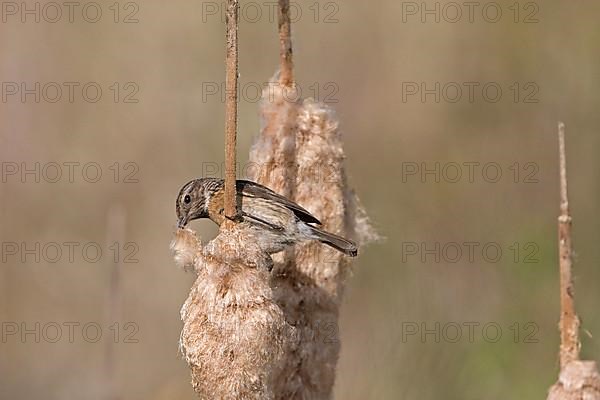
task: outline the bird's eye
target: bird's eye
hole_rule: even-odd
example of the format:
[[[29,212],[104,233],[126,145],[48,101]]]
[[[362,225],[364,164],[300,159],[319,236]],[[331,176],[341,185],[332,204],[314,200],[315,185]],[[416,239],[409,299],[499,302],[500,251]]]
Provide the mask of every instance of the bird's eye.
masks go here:
[[[187,194],[184,198],[184,203],[189,204],[191,201],[191,197],[188,195]]]

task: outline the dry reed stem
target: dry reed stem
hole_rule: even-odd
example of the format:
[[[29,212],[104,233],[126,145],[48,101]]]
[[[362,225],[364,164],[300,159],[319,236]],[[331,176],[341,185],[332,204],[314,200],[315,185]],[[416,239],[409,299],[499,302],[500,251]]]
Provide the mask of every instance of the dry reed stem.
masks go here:
[[[236,202],[236,148],[238,85],[238,19],[239,7],[238,0],[227,0],[226,21],[226,110],[225,133],[225,158],[226,162],[225,175],[225,215],[233,220],[237,215]]]
[[[564,125],[561,121],[558,126],[559,132],[559,160],[560,182],[560,215],[558,219],[559,245],[560,289],[561,308],[560,325],[561,338],[560,353],[560,363],[561,367],[566,365],[571,361],[579,359],[580,342],[579,341],[579,320],[576,314],[574,303],[574,291],[572,277],[572,244],[571,235],[572,219],[569,212],[567,185],[565,139],[565,132]]]
[[[120,321],[121,281],[122,257],[117,257],[116,262],[114,259],[110,269],[109,286],[108,295],[106,301],[106,316],[107,326],[110,326]],[[116,243],[119,247],[125,243],[126,223],[126,213],[124,208],[120,205],[113,205],[109,210],[107,216],[107,247],[110,248]],[[118,391],[116,385],[116,350],[114,341],[108,341],[105,351],[105,377],[106,381],[104,386],[107,399],[113,400],[118,398]]]
[[[291,32],[291,22],[289,10],[290,5],[288,0],[279,0],[278,26],[279,30],[280,50],[280,83],[287,88],[293,86],[294,81],[293,72],[293,68]]]
[[[549,392],[547,400],[600,400],[600,377],[595,361],[579,361],[580,344],[578,335],[580,322],[575,310],[574,301],[574,291],[572,277],[572,246],[571,235],[572,221],[569,210],[567,186],[565,137],[565,125],[560,121],[558,125],[559,148],[560,198],[560,215],[558,219],[560,284],[561,312],[559,325],[561,338],[560,349],[560,372],[558,382],[552,386]]]

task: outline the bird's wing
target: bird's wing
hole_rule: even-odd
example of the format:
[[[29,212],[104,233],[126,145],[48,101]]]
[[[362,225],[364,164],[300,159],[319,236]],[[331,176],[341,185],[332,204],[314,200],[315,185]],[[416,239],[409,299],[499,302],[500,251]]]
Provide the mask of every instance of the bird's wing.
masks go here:
[[[302,221],[308,223],[314,223],[321,225],[320,221],[304,208],[266,187],[251,181],[243,180],[237,180],[238,189],[244,195],[242,196],[261,198],[275,201],[283,205],[287,208],[294,212],[295,215]]]

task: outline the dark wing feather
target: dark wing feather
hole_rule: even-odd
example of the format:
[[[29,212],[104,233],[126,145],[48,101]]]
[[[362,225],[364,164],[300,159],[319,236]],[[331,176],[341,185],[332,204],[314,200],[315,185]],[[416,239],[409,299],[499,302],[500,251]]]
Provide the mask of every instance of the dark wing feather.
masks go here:
[[[256,216],[249,214],[245,212],[242,212],[242,216],[253,221],[254,222],[265,226],[275,231],[281,232],[285,229],[281,226],[279,226],[272,223]]]
[[[241,191],[244,196],[268,199],[275,201],[284,205],[289,209],[302,221],[308,223],[314,223],[321,225],[320,221],[304,208],[266,187],[251,181],[243,180],[237,180],[237,189],[239,193]]]

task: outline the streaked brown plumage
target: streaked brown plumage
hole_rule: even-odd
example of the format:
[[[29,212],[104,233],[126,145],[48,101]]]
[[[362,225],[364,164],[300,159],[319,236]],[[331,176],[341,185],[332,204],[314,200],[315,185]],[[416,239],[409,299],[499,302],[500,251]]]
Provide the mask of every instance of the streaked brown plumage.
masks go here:
[[[247,180],[237,180],[236,184],[237,194],[237,205],[240,212],[241,221],[248,224],[254,230],[258,245],[268,253],[274,253],[282,250],[287,246],[306,240],[318,240],[352,257],[356,256],[358,252],[357,246],[353,242],[334,234],[325,231],[314,225],[321,225],[319,220],[302,207],[262,185]],[[200,218],[209,218],[219,226],[224,222],[224,180],[214,178],[201,178],[189,182],[181,188],[176,201],[176,210],[179,228],[185,227],[189,221]]]

